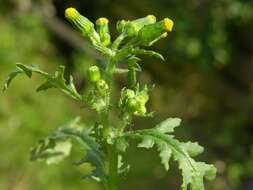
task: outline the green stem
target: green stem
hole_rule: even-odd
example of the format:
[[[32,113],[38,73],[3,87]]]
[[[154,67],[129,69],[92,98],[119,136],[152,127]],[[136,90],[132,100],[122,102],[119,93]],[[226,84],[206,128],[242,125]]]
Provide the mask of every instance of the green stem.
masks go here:
[[[107,81],[107,82],[111,91],[112,88],[113,76],[115,68],[115,62],[116,62],[113,58],[112,56],[109,61],[106,69]]]
[[[117,190],[118,188],[118,154],[116,150],[115,145],[108,145],[107,149],[108,151],[108,177],[107,190]]]
[[[109,142],[105,142],[106,152],[106,170],[107,178],[106,182],[105,187],[106,190],[117,190],[118,188],[118,154],[116,149],[115,144],[109,144],[107,143]],[[109,138],[110,138],[110,134],[112,130],[111,127],[109,120],[110,110],[110,99],[112,88],[113,75],[115,67],[115,61],[112,57],[108,57],[108,62],[106,70],[106,79],[109,86],[110,92],[108,95],[107,100],[107,105],[108,107],[104,112],[100,113],[102,123],[104,128],[103,130],[105,141]]]

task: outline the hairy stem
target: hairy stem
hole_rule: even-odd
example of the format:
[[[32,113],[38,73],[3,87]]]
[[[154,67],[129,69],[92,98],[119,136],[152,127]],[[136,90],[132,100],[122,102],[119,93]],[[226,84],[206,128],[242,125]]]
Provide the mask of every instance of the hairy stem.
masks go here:
[[[116,150],[115,145],[108,145],[107,149],[108,151],[108,177],[107,190],[117,190],[118,188],[118,155]]]
[[[106,146],[106,153],[107,177],[105,188],[107,190],[117,190],[118,188],[118,154],[116,149],[115,144],[108,144],[108,142],[105,142]],[[112,56],[107,59],[109,60],[107,65],[106,72],[107,82],[109,86],[110,91],[107,98],[107,108],[104,113],[101,113],[101,121],[104,127],[104,135],[105,139],[106,139],[110,138],[110,134],[112,131],[111,126],[109,121],[110,109],[110,99],[112,88],[113,75],[115,67],[115,61]]]

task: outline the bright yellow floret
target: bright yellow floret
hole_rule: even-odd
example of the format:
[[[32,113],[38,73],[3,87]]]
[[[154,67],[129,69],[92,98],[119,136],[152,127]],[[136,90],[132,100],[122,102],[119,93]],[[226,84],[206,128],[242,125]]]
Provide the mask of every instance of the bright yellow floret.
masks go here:
[[[78,11],[74,8],[70,7],[71,8],[67,8],[65,11],[65,17],[69,19],[73,19],[74,18],[78,15]]]
[[[103,17],[102,17],[98,19],[97,18],[96,24],[101,25],[109,24],[107,23],[109,22],[107,18]]]
[[[165,18],[164,21],[164,27],[166,31],[172,31],[173,26],[174,24],[172,20],[168,18]]]
[[[156,17],[153,15],[148,15],[147,18],[153,23],[157,22],[156,21]]]

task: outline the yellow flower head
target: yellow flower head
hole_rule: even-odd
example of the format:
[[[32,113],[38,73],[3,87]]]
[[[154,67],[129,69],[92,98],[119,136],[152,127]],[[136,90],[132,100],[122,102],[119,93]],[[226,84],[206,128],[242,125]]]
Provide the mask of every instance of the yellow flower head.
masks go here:
[[[70,7],[71,8],[67,8],[65,11],[65,17],[69,19],[73,19],[74,18],[78,15],[78,11],[74,8]]]
[[[98,19],[97,18],[96,24],[99,25],[104,25],[109,23],[107,22],[109,22],[107,18],[103,17],[102,17]]]
[[[171,33],[174,24],[172,20],[168,18],[166,18],[162,21],[164,21],[164,28],[166,31],[170,31]]]

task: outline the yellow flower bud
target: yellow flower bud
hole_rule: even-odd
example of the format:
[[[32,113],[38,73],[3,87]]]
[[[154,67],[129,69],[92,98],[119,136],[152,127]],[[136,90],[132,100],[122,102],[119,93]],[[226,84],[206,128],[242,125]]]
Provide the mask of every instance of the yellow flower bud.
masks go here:
[[[174,23],[171,19],[167,18],[166,17],[163,21],[165,22],[163,22],[164,24],[164,29],[169,32],[171,32],[173,27]]]
[[[78,14],[78,12],[75,8],[69,7],[71,8],[67,8],[65,11],[65,16],[67,19],[71,19],[75,18]]]
[[[165,37],[167,36],[167,32],[171,32],[174,24],[173,21],[168,18],[166,18],[162,20],[153,24],[151,24],[147,25],[140,29],[138,36],[139,43],[142,45],[149,46],[160,39]]]
[[[93,38],[98,41],[99,40],[99,36],[98,39],[95,33],[96,33],[94,28],[94,24],[87,18],[83,16],[74,8],[67,8],[65,12],[65,17],[85,36],[90,36],[88,37]]]
[[[104,17],[100,17],[102,18],[97,19],[96,24],[99,25],[105,25],[109,23],[108,19]]]
[[[102,18],[97,19],[96,24],[96,28],[99,35],[102,43],[106,46],[110,44],[111,42],[111,37],[110,35],[108,23],[109,23],[108,19],[104,17],[100,17]]]

